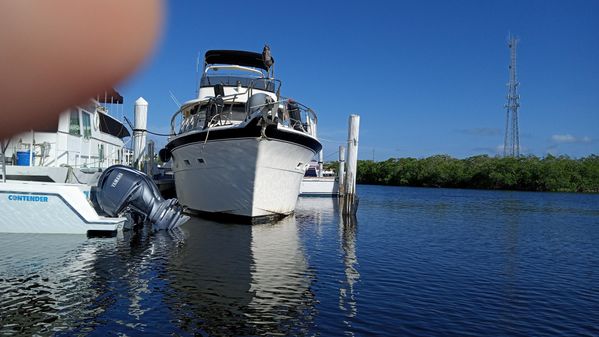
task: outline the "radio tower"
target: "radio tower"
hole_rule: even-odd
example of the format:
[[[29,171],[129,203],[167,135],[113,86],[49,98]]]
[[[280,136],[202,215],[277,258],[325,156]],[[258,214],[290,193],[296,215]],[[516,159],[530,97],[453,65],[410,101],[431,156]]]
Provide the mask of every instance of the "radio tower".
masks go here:
[[[509,36],[508,47],[510,48],[511,62],[509,68],[509,79],[508,88],[507,103],[505,104],[506,112],[506,124],[504,142],[504,157],[510,156],[519,158],[520,152],[518,117],[519,99],[518,88],[519,82],[517,81],[516,66],[516,52],[518,40],[513,36]]]

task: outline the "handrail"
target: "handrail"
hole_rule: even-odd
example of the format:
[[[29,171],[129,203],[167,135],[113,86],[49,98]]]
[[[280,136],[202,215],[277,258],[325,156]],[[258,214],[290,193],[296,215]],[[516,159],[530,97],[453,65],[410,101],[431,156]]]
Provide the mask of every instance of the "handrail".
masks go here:
[[[258,74],[263,78],[264,74],[260,71],[259,70],[248,67],[236,65],[222,65],[220,66],[209,66],[204,70],[204,74],[207,74],[209,70],[212,70],[217,71],[221,69],[246,70],[245,71],[253,72]]]
[[[293,103],[298,107],[300,114],[300,120],[292,119],[288,112],[285,119],[281,119],[281,122],[288,120],[293,123],[293,127],[315,136],[315,126],[318,122],[318,118],[316,112],[309,107],[293,99]],[[175,112],[171,118],[171,135],[176,135],[196,127],[194,119],[198,118],[198,113],[188,117],[183,117],[177,133],[176,129],[176,118],[184,112],[182,111],[195,107],[199,110],[215,97],[207,97],[206,99],[195,101],[190,101],[191,103],[185,105]],[[228,117],[225,117],[225,124],[230,121],[234,105],[240,95],[247,95],[248,99],[252,96],[256,82],[263,80],[269,80],[275,82],[275,89],[278,82],[278,90],[283,85],[280,80],[272,78],[259,78],[251,81],[249,86],[247,86],[245,91],[223,96],[221,98],[225,106],[229,103]],[[276,101],[250,107],[253,108],[260,108],[266,106],[277,106],[276,111],[277,115],[281,105],[287,110],[287,105],[292,99],[284,97]],[[246,117],[250,116],[250,108],[247,102],[245,108]],[[213,123],[204,123],[205,127],[211,127]],[[223,126],[222,121],[216,123]],[[226,108],[224,106],[223,112]]]
[[[312,109],[301,103],[293,99],[293,103],[296,104],[300,113],[300,120],[295,119],[291,117],[289,113],[287,113],[287,118],[279,122],[285,122],[288,118],[288,120],[292,122],[292,126],[310,134],[316,137],[314,130],[313,125],[317,125],[318,119],[316,113]],[[283,99],[276,101],[253,106],[251,107],[252,109],[265,107],[268,106],[279,106],[284,103],[285,110],[291,98],[283,98]],[[305,115],[305,125],[302,119],[302,113],[306,114]]]

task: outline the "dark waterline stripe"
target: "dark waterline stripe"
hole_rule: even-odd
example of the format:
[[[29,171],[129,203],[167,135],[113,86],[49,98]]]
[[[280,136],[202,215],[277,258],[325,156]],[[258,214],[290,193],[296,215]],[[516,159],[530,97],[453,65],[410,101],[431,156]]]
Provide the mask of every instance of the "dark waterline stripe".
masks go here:
[[[173,140],[166,145],[166,148],[172,151],[178,147],[192,143],[200,142],[204,142],[208,136],[208,141],[217,140],[243,138],[257,138],[261,136],[261,126],[257,125],[258,119],[255,119],[243,128],[235,127],[217,130],[208,130],[197,133],[190,134],[182,136]],[[285,141],[301,145],[310,149],[316,153],[322,149],[322,144],[317,140],[309,136],[302,134],[279,129],[274,125],[268,125],[265,131],[266,136],[269,138]]]

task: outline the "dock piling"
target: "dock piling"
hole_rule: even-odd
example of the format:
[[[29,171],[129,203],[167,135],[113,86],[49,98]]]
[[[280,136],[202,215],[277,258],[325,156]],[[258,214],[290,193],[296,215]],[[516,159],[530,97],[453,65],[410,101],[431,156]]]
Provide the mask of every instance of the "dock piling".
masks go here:
[[[134,146],[133,167],[140,169],[143,159],[143,154],[145,149],[146,143],[147,120],[148,102],[140,96],[135,102],[134,109],[134,125],[133,136]]]
[[[155,148],[155,144],[153,140],[149,140],[147,144],[147,160],[145,164],[146,168],[146,174],[152,178],[153,178],[154,174],[154,166]]]
[[[343,197],[345,193],[345,187],[344,189],[345,180],[344,182],[345,176],[345,153],[346,149],[343,145],[339,145],[339,158],[338,177],[338,181],[339,197]]]
[[[318,168],[318,172],[317,176],[319,177],[323,177],[323,162],[324,158],[323,154],[323,150],[321,149],[319,152]]]
[[[345,177],[345,193],[343,197],[343,214],[355,214],[357,210],[358,200],[355,189],[356,185],[357,159],[358,151],[359,129],[360,115],[350,115],[349,120],[347,157]]]

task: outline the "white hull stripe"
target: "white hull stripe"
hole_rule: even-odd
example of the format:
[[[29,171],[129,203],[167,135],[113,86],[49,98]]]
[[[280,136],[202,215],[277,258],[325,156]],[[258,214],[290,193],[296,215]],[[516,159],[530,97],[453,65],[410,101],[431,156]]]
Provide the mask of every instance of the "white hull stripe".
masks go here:
[[[67,206],[86,224],[114,226],[114,223],[96,222],[91,222],[87,220],[71,205],[59,194],[55,193],[37,193],[33,192],[13,191],[0,191],[1,194],[5,194],[21,196],[30,195],[45,197],[50,196],[56,196]],[[16,200],[13,202],[28,202],[26,201],[20,201]]]

